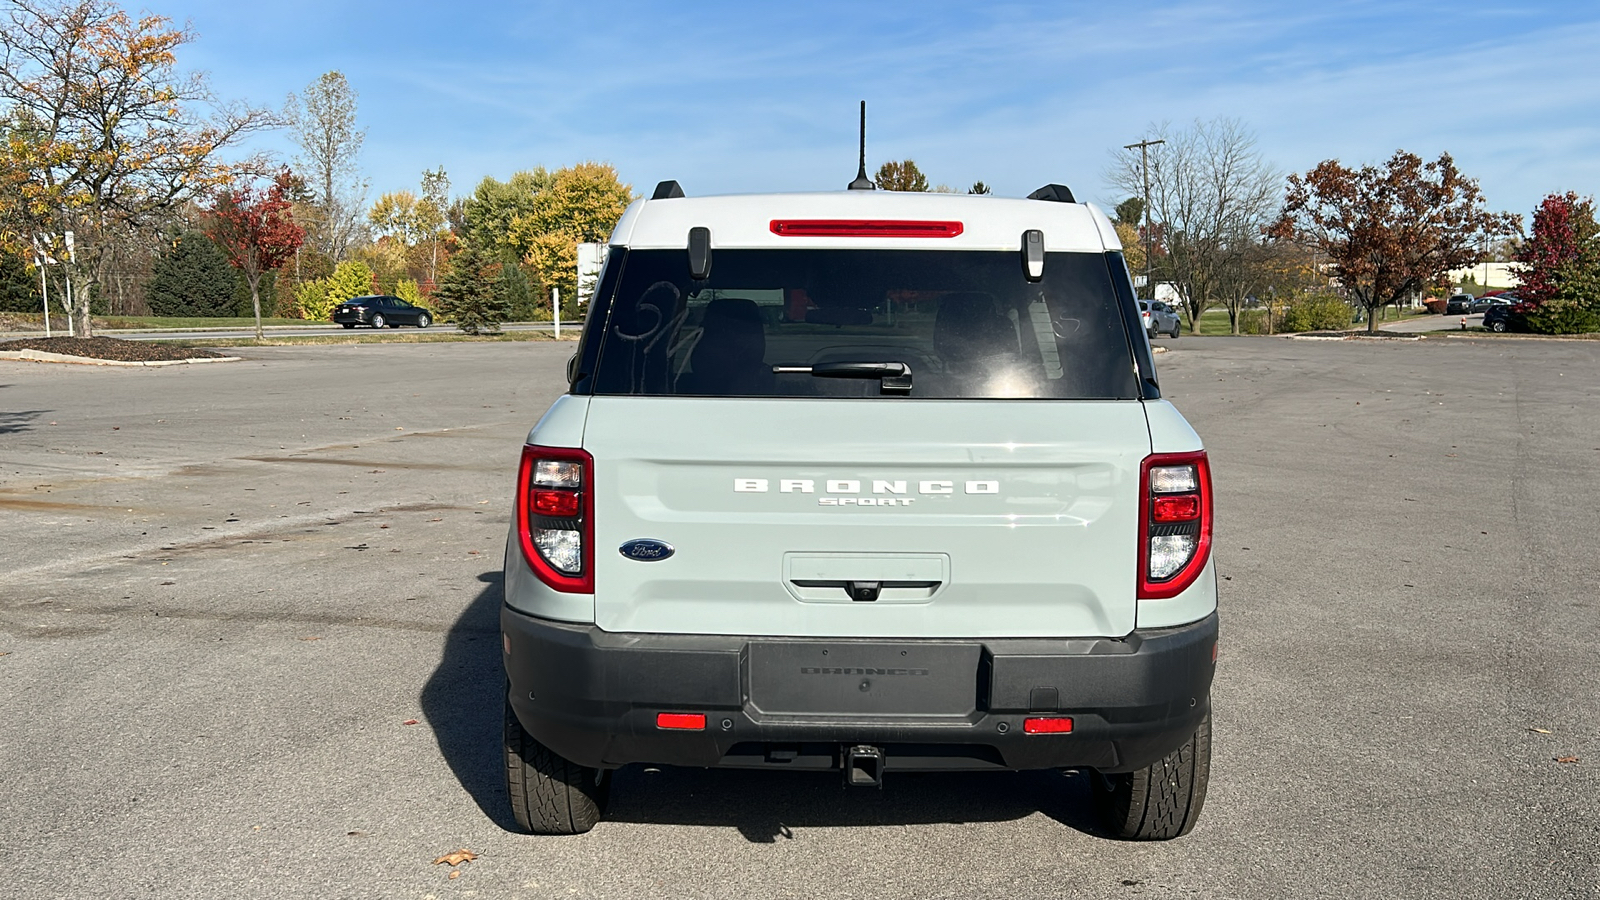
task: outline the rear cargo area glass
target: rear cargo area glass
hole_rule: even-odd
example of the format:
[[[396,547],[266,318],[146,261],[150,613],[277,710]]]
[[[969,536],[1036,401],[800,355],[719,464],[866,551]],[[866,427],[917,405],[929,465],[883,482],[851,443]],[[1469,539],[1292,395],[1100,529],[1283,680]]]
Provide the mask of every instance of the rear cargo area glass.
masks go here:
[[[1018,252],[926,250],[716,250],[709,279],[692,281],[685,250],[633,250],[609,264],[623,266],[615,297],[599,297],[586,340],[601,340],[592,389],[599,395],[678,395],[708,397],[808,397],[902,399],[1134,399],[1139,397],[1130,340],[1119,311],[1107,256],[1090,253],[1048,253],[1042,281],[1026,281]],[[887,394],[877,378],[818,377],[807,373],[774,373],[774,366],[799,368],[846,362],[901,363],[911,370],[911,392]]]

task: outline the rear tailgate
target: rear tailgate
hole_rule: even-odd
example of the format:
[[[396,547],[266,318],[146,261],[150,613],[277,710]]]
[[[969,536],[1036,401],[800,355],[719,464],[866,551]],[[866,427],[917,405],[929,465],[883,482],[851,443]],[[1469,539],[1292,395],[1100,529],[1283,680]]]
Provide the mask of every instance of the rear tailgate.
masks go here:
[[[606,631],[835,637],[1122,636],[1135,627],[1139,467],[1151,447],[1144,412],[1137,401],[878,401],[874,400],[594,397],[583,442],[595,455],[595,623]],[[665,559],[641,561],[624,557],[617,548],[637,538],[665,541],[676,551]]]

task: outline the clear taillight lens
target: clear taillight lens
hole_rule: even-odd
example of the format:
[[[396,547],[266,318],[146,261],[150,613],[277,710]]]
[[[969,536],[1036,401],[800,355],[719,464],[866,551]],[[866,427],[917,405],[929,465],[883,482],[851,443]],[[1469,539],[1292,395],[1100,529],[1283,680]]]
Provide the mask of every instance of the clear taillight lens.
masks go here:
[[[1199,481],[1196,467],[1192,465],[1183,466],[1152,466],[1149,471],[1149,488],[1152,493],[1163,494],[1195,492],[1199,490]]]
[[[1182,569],[1192,558],[1198,542],[1196,535],[1158,535],[1150,539],[1148,572],[1150,579],[1158,581],[1168,579]]]
[[[566,575],[579,575],[582,571],[582,558],[583,542],[581,532],[575,530],[534,528],[533,541],[538,552],[551,565]]]
[[[576,490],[582,487],[583,464],[579,462],[573,461],[540,459],[535,462],[533,482],[535,486]]]

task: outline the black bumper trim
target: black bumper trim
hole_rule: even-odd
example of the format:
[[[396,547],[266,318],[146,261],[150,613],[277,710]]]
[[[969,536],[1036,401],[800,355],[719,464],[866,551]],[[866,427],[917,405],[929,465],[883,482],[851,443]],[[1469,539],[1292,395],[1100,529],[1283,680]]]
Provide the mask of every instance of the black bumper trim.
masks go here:
[[[589,626],[539,619],[503,606],[500,622],[510,650],[505,657],[509,700],[524,728],[553,751],[583,766],[611,768],[633,763],[697,766],[817,768],[839,744],[868,744],[884,748],[887,770],[1095,768],[1110,772],[1140,769],[1182,745],[1208,710],[1219,618],[1215,614],[1187,626],[1133,632],[1125,638],[868,640],[611,633]],[[848,692],[835,705],[813,696],[802,713],[765,711],[751,699],[752,649],[776,646],[803,653],[810,648],[834,648],[836,660],[857,653],[893,654],[897,668],[843,667],[846,678],[874,682],[861,688],[884,698],[878,708]],[[918,671],[917,652],[930,672],[941,663],[968,665],[976,652],[975,672],[952,693],[951,679],[893,678]],[[1031,713],[1073,717],[1072,734],[1025,735],[1022,722]],[[705,731],[661,730],[655,726],[658,712],[704,713]]]

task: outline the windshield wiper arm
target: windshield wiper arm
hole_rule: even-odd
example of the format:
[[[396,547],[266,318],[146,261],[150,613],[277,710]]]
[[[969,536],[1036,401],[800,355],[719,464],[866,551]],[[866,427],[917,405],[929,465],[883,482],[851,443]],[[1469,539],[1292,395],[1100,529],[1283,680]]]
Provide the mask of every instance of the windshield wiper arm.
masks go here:
[[[849,361],[821,363],[809,366],[790,366],[776,365],[772,367],[773,374],[809,374],[815,377],[868,379],[880,379],[880,392],[887,395],[901,395],[910,394],[912,389],[912,373],[908,364],[901,362],[873,361]]]

